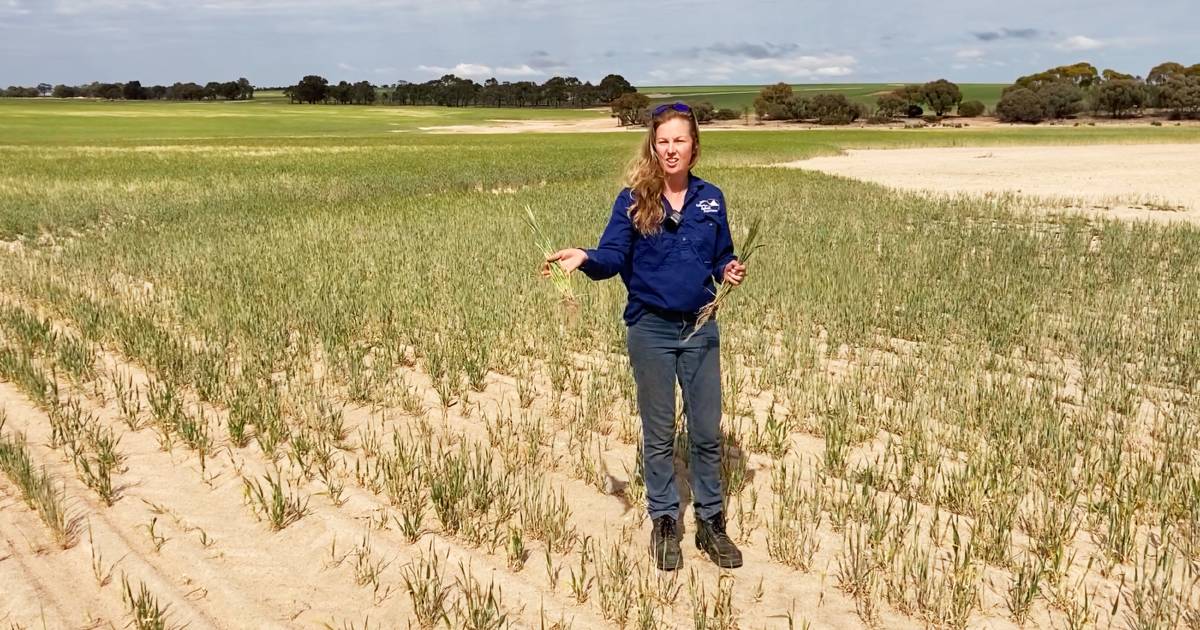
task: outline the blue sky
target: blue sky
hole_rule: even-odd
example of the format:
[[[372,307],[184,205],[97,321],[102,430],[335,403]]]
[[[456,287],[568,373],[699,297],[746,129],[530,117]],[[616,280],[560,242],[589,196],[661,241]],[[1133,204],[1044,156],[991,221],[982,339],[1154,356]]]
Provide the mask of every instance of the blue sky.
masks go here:
[[[1140,6],[1128,1],[1026,0],[948,2],[879,0],[806,1],[766,0],[682,0],[590,2],[571,0],[342,0],[337,3],[305,0],[0,0],[0,85],[140,80],[144,84],[247,78],[258,86],[293,84],[304,74],[319,74],[332,80],[423,81],[451,72],[481,81],[486,79],[542,81],[556,74],[594,81],[613,71],[638,85],[794,82],[913,82],[944,78],[960,82],[1009,82],[1022,74],[1083,60],[1143,77],[1153,65],[1165,60],[1200,64],[1200,2],[1196,0],[1152,0]]]

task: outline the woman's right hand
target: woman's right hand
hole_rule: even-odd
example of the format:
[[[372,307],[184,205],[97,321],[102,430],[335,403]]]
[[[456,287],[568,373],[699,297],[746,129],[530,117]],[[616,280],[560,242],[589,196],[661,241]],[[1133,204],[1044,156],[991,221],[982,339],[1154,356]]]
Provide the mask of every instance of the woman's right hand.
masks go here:
[[[569,274],[581,266],[587,259],[587,254],[583,249],[575,248],[570,248],[557,251],[547,257],[543,263],[541,269],[541,277],[548,278],[551,274],[551,264],[557,262],[564,272]]]

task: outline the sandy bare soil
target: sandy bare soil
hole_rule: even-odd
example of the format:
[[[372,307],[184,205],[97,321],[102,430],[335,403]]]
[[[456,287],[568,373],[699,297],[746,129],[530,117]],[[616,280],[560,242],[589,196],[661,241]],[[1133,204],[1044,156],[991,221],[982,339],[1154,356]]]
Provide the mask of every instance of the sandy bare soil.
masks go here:
[[[250,509],[241,478],[261,479],[275,468],[252,444],[243,450],[222,444],[201,467],[195,455],[179,445],[165,452],[150,427],[125,431],[113,390],[101,399],[81,391],[73,393],[90,415],[119,433],[124,461],[118,474],[119,499],[106,507],[78,478],[70,462],[51,446],[50,419],[13,383],[0,381],[0,407],[8,417],[4,435],[24,435],[32,457],[63,487],[75,533],[69,548],[60,550],[10,479],[0,473],[0,627],[125,628],[131,615],[121,596],[126,575],[136,593],[144,583],[159,605],[167,607],[170,626],[197,629],[238,628],[403,627],[415,614],[401,576],[406,567],[432,552],[444,558],[447,584],[466,566],[484,583],[499,583],[511,627],[614,628],[596,609],[594,592],[586,605],[579,605],[566,584],[579,552],[556,557],[558,572],[550,582],[540,541],[530,540],[527,565],[517,569],[505,565],[503,544],[496,553],[468,545],[428,528],[413,545],[386,523],[397,513],[391,504],[355,482],[347,481],[340,504],[311,482],[290,488],[308,497],[308,515],[274,533]],[[776,611],[799,610],[817,628],[857,627],[853,604],[828,578],[838,537],[824,534],[818,569],[806,574],[782,568],[768,558],[762,530],[745,546],[746,564],[737,574],[741,587],[732,603],[745,620],[763,621]],[[603,493],[555,468],[544,472],[546,483],[560,484],[570,498],[569,523],[580,531],[620,529],[628,539],[619,545],[640,556],[650,526],[620,496]],[[492,374],[486,391],[475,396],[479,415],[469,418],[456,408],[432,420],[445,430],[462,431],[461,439],[486,440],[483,418],[517,404],[515,380]],[[407,435],[411,429],[396,421],[403,412],[344,406],[349,436],[372,430],[391,445],[390,430]],[[120,355],[105,352],[101,358],[101,373],[119,374],[144,393],[152,375]],[[684,546],[687,567],[712,590],[721,572],[689,544]],[[614,443],[602,466],[618,474],[634,454],[634,446]],[[770,483],[769,464],[756,455],[750,462],[751,480],[766,497]],[[433,383],[413,367],[407,377],[432,409]],[[887,610],[882,616],[887,627],[921,627],[914,621]],[[362,582],[363,567],[381,566],[378,587]],[[686,574],[677,572],[679,608],[687,605]],[[755,597],[752,585],[776,582],[784,574],[788,580]],[[549,415],[538,401],[530,412]],[[547,438],[566,448],[561,435]],[[808,446],[818,450],[822,443],[814,438]],[[14,303],[0,291],[0,303]],[[603,544],[623,540],[606,536]],[[210,418],[222,413],[208,407]],[[673,609],[672,619],[686,617]]]
[[[1113,218],[1200,223],[1200,179],[1194,175],[1200,159],[1200,144],[1162,144],[1154,145],[1112,145],[928,148],[888,150],[847,150],[844,155],[820,157],[778,165],[785,167],[818,171],[873,182],[903,190],[932,192],[949,195],[980,195],[1000,193],[1016,193],[1037,199],[1039,208],[1070,211]]]
[[[569,133],[592,132],[617,132],[627,130],[637,130],[641,128],[618,126],[615,118],[599,118],[580,120],[519,120],[497,119],[490,125],[452,125],[419,127],[420,131],[437,134],[482,134],[505,133]]]

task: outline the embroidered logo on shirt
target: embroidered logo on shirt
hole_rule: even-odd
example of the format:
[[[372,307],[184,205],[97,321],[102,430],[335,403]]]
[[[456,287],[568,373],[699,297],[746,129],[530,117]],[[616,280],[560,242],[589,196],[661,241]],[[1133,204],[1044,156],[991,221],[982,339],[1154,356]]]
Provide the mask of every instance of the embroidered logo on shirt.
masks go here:
[[[714,213],[718,212],[720,208],[719,201],[716,199],[706,199],[698,202],[698,207],[705,213]]]

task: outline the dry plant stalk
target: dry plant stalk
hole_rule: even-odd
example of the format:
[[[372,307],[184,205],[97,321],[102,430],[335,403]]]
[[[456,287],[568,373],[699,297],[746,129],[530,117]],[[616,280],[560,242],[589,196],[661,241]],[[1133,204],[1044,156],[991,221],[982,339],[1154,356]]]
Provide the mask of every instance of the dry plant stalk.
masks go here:
[[[714,299],[700,309],[693,330],[684,341],[690,340],[695,333],[716,314],[719,308],[723,305],[735,287],[727,282],[722,282],[720,287],[714,295]],[[745,240],[740,249],[739,261],[744,265],[748,264],[754,252],[764,245],[756,242],[761,224],[761,217],[757,217],[752,223]]]
[[[563,304],[572,309],[577,308],[578,302],[568,274],[561,267],[557,261],[550,263],[551,279],[562,300]],[[525,209],[526,215],[525,219],[533,234],[535,241],[535,245],[541,253],[544,260],[556,251],[552,243],[545,233],[531,208],[526,204]]]

